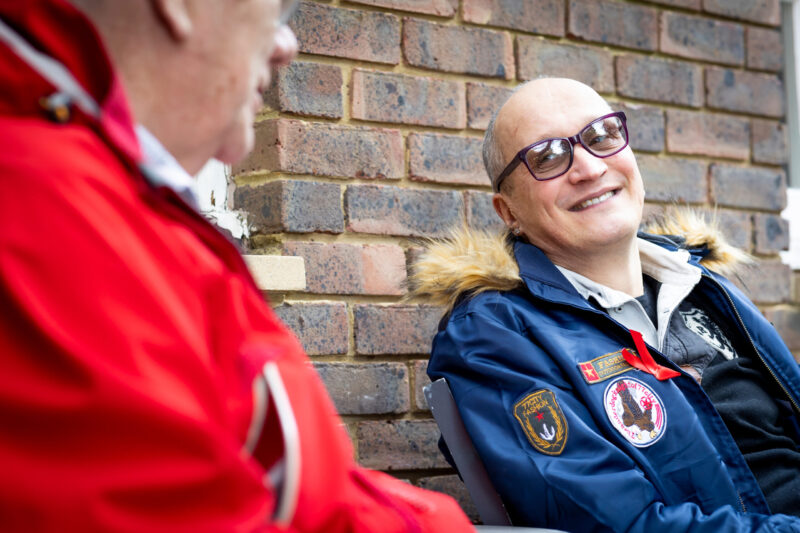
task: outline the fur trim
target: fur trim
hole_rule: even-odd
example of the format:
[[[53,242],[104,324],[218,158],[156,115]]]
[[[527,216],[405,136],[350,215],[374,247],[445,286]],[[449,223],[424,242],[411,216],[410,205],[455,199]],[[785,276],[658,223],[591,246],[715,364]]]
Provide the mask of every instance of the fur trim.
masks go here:
[[[644,232],[661,235],[671,235],[684,238],[686,248],[706,247],[709,253],[700,261],[705,267],[727,277],[737,273],[741,266],[754,263],[754,258],[748,253],[730,244],[720,228],[716,210],[712,211],[709,218],[694,209],[671,207],[666,210],[664,215],[657,217],[645,226]]]
[[[409,281],[411,287],[410,296],[422,296],[432,304],[445,306],[448,311],[452,309],[460,295],[467,293],[475,294],[489,290],[508,291],[514,289],[522,283],[512,249],[506,234],[493,234],[463,227],[451,230],[451,236],[441,241],[429,241],[426,250],[414,264]]]
[[[462,227],[451,231],[451,236],[441,241],[429,241],[424,252],[411,268],[409,297],[422,297],[432,304],[444,306],[449,312],[462,294],[477,294],[486,290],[509,291],[519,287],[522,283],[507,232],[498,235]],[[685,241],[685,246],[691,248],[707,246],[708,252],[701,262],[706,267],[726,276],[736,273],[737,267],[753,262],[753,257],[729,244],[719,228],[715,212],[708,221],[702,214],[687,208],[672,208],[667,210],[663,216],[647,225],[645,231],[656,234],[682,237]]]

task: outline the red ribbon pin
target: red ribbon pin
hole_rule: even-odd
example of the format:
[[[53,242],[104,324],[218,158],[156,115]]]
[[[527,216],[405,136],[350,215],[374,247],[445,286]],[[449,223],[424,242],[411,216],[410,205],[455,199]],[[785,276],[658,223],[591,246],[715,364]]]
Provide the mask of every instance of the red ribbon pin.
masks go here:
[[[639,358],[626,348],[622,350],[622,354],[626,361],[633,367],[651,374],[659,380],[664,380],[680,376],[680,373],[674,370],[656,363],[652,356],[649,352],[640,332],[633,330],[629,330],[634,342]]]

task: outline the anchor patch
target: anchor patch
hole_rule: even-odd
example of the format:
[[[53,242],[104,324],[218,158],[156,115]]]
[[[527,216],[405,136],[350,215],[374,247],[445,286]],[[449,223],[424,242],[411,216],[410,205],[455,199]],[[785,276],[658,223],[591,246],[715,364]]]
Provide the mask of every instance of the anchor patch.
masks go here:
[[[530,394],[515,404],[514,409],[514,414],[527,438],[533,447],[540,452],[549,455],[557,455],[561,454],[566,444],[568,432],[567,422],[553,392],[547,389],[541,389]]]

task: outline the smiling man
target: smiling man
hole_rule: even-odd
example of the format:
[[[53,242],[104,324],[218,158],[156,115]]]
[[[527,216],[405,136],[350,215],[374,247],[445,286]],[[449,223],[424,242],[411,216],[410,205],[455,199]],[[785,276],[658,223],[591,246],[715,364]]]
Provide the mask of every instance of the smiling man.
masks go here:
[[[642,178],[628,140],[627,118],[586,85],[567,79],[540,79],[519,87],[501,108],[485,134],[484,161],[494,189],[493,205],[510,232],[498,238],[465,230],[447,242],[433,245],[416,267],[417,290],[449,308],[434,342],[429,368],[431,379],[447,378],[470,435],[515,524],[546,526],[571,531],[616,531],[637,532],[800,531],[800,436],[797,419],[800,402],[800,370],[781,339],[752,303],[718,271],[729,272],[743,255],[691,215],[665,223],[660,235],[638,234],[644,199]]]

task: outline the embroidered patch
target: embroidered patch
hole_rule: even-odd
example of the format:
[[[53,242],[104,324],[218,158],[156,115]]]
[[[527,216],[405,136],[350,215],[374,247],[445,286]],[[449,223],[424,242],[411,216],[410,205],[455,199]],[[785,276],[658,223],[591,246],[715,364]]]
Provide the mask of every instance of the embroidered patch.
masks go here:
[[[604,395],[604,406],[607,414],[612,424],[629,442],[638,447],[645,447],[654,444],[664,433],[666,426],[666,414],[663,404],[660,399],[651,388],[639,380],[630,378],[619,378],[608,385]]]
[[[700,337],[707,343],[723,354],[726,359],[731,360],[737,356],[730,342],[725,336],[719,326],[714,322],[700,309],[694,309],[688,312],[679,312],[687,328],[688,328]]]
[[[530,394],[514,405],[514,414],[532,446],[541,453],[552,455],[557,455],[561,454],[566,444],[568,432],[567,422],[560,407],[557,402],[552,391],[543,389]]]
[[[625,359],[621,351],[609,353],[589,361],[583,362],[579,362],[578,366],[585,380],[590,384],[598,383],[627,371],[635,369]]]

